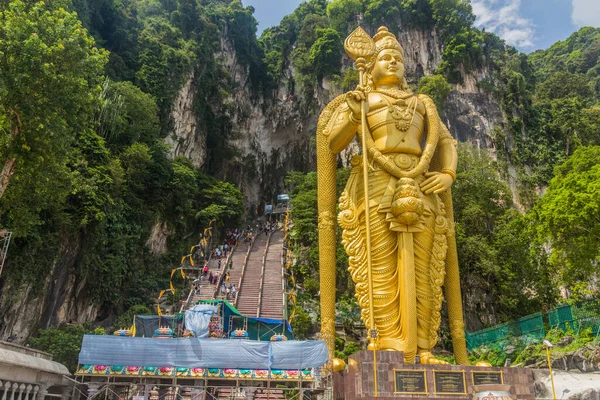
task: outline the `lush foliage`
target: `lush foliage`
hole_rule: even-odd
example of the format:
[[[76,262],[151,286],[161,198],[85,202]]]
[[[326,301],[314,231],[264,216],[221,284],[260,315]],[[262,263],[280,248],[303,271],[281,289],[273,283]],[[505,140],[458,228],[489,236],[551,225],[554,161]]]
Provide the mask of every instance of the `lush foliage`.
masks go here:
[[[438,110],[438,114],[442,112],[445,101],[451,90],[451,87],[442,75],[431,75],[429,76],[424,76],[420,79],[418,87],[418,92],[426,94],[430,96],[435,103]]]
[[[490,313],[496,316],[498,322],[508,321],[537,311],[542,307],[547,307],[553,303],[556,294],[549,281],[548,274],[544,263],[539,262],[539,249],[532,247],[528,219],[513,208],[512,192],[502,180],[497,165],[486,152],[464,144],[459,147],[459,162],[457,174],[457,180],[452,189],[458,253],[462,279],[467,296],[471,295],[480,296],[485,293],[491,309],[479,314],[483,326]],[[472,330],[479,327],[473,326]]]
[[[82,339],[85,334],[92,334],[101,335],[105,334],[104,329],[100,328],[93,329],[86,327],[75,325],[63,325],[56,328],[51,328],[39,331],[38,336],[30,339],[30,344],[36,348],[49,353],[53,355],[53,360],[64,365],[73,373],[77,370],[78,358],[81,347]]]
[[[19,236],[26,235],[34,226],[42,224],[38,210],[49,206],[69,193],[69,173],[65,165],[77,135],[88,135],[93,128],[91,123],[98,101],[99,85],[103,66],[106,61],[106,52],[97,49],[75,14],[67,12],[62,8],[49,7],[41,2],[30,5],[22,1],[13,1],[0,13],[0,113],[0,123],[4,132],[0,141],[0,160],[4,166],[2,187],[11,187],[3,199],[0,211],[13,221],[12,227]],[[15,160],[12,176],[5,175],[7,164]]]
[[[158,290],[168,287],[168,271],[199,237],[209,220],[218,219],[218,230],[237,225],[244,211],[241,192],[233,185],[218,180],[194,167],[188,159],[171,159],[163,139],[170,121],[168,115],[173,96],[203,49],[210,48],[215,35],[198,36],[200,30],[214,28],[205,9],[202,18],[183,21],[191,2],[182,2],[173,9],[158,2],[73,1],[80,17],[101,44],[113,51],[109,58],[107,52],[98,48],[66,0],[31,3],[16,1],[0,5],[0,123],[7,134],[2,136],[0,147],[1,163],[14,162],[14,172],[6,177],[6,191],[0,201],[0,219],[2,226],[14,232],[11,256],[2,276],[4,284],[12,285],[18,291],[21,283],[28,282],[38,294],[51,276],[72,276],[82,292],[104,308],[103,317],[121,313],[135,305],[150,306]],[[217,90],[221,81],[215,79],[201,92],[206,96]],[[219,137],[228,121],[210,121]],[[214,64],[206,73],[222,74]],[[216,140],[221,152],[228,150]],[[233,3],[228,11],[240,8]],[[105,79],[105,72],[116,80]],[[213,111],[206,102],[206,112]]]
[[[596,293],[596,288],[589,283],[596,278],[600,256],[598,242],[600,235],[600,200],[598,195],[600,191],[600,146],[580,147],[566,162],[555,169],[555,174],[545,194],[533,210],[538,238],[544,244],[548,242],[551,248],[550,263],[558,281],[571,290],[576,297],[584,297]]]
[[[548,184],[553,176],[553,167],[565,161],[579,146],[596,145],[600,143],[600,93],[597,89],[598,57],[593,58],[600,46],[600,28],[583,28],[564,41],[557,43],[545,51],[538,51],[529,56],[511,52],[497,62],[498,71],[494,75],[507,121],[506,127],[497,129],[495,138],[500,160],[516,168],[520,187],[518,191],[519,202],[527,206],[533,205],[540,187]],[[573,64],[567,60],[578,60]],[[590,62],[590,57],[596,61]]]

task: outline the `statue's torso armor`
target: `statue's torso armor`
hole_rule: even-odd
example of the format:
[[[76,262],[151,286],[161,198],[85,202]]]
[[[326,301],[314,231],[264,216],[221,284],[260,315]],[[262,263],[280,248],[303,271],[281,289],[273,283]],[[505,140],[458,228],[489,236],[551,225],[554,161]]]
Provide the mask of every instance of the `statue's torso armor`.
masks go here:
[[[422,152],[421,142],[424,132],[426,109],[422,102],[414,95],[408,95],[397,98],[378,92],[371,92],[368,97],[369,105],[369,110],[367,117],[369,128],[375,142],[376,147],[384,154],[399,153],[409,154],[420,156]]]

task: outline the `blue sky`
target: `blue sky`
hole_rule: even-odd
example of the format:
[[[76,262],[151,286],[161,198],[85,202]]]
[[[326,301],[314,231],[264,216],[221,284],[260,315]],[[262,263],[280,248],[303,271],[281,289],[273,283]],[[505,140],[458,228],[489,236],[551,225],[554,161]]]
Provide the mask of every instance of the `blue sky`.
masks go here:
[[[475,25],[495,33],[522,51],[528,53],[538,49],[544,49],[559,40],[564,40],[572,33],[583,26],[591,26],[600,27],[600,0],[470,0],[477,18]],[[245,5],[252,5],[255,9],[255,16],[259,22],[259,32],[270,26],[277,25],[284,16],[291,13],[303,0],[242,0]]]

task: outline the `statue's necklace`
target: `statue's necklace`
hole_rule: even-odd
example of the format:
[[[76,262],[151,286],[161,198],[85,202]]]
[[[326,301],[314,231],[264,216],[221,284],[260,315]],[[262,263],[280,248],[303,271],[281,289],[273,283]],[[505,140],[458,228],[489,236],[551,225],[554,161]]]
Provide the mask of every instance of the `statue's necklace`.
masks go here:
[[[395,124],[396,128],[403,132],[407,132],[412,124],[417,107],[417,100],[415,95],[410,100],[406,108],[403,111],[400,106],[392,104],[386,97],[382,97],[387,104],[389,115],[396,121]],[[379,89],[375,91],[394,98],[399,98],[402,92],[392,89]]]

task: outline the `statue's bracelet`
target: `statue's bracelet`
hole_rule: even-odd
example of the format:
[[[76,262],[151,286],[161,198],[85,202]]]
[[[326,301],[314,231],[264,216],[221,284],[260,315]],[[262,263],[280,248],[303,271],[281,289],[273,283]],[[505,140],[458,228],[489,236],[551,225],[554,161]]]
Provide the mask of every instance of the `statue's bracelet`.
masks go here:
[[[443,168],[441,171],[442,173],[450,175],[452,177],[453,181],[456,181],[456,172],[454,170],[447,168]]]
[[[351,122],[357,125],[360,124],[360,120],[359,120],[355,118],[353,113],[351,111],[349,114],[349,118],[350,122]]]

